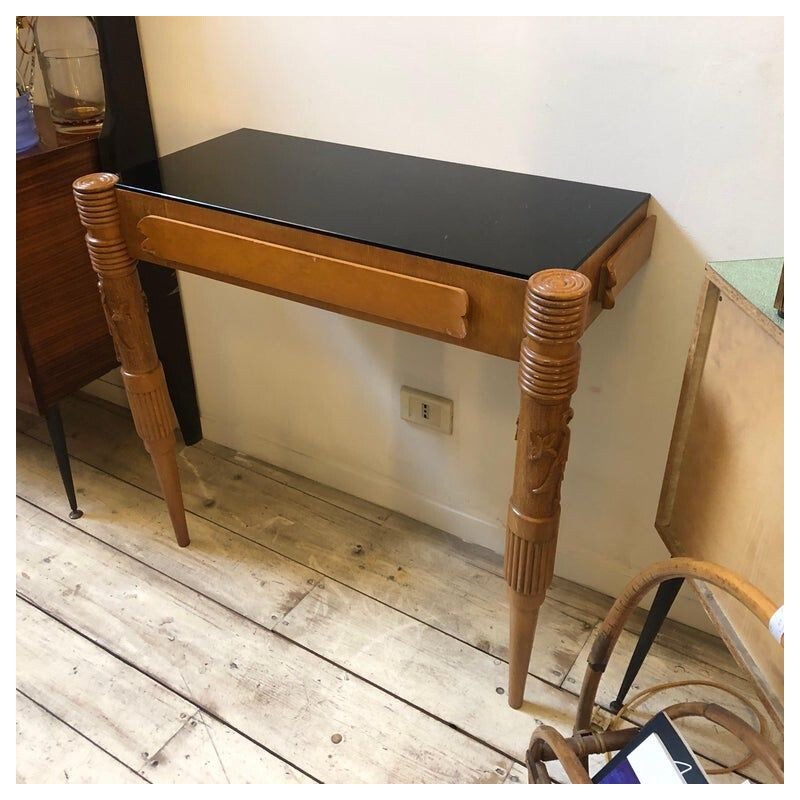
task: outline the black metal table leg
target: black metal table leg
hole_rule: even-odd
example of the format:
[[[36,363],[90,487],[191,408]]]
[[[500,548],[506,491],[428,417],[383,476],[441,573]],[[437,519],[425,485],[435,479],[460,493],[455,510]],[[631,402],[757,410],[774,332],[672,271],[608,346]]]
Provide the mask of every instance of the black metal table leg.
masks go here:
[[[79,519],[84,513],[78,509],[62,420],[58,406],[55,406],[44,413],[59,470],[71,510],[68,516],[72,519]]]
[[[622,708],[626,696],[642,665],[684,581],[683,577],[663,581],[659,586],[650,609],[623,679],[617,697],[611,704],[611,709],[616,713]]]

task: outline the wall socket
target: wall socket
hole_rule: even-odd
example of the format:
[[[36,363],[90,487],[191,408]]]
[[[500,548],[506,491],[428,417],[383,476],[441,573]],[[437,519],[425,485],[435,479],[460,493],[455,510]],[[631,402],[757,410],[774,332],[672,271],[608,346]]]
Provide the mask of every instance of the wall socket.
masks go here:
[[[451,435],[453,430],[453,401],[449,399],[430,394],[419,390],[403,386],[401,390],[401,416],[404,420]]]

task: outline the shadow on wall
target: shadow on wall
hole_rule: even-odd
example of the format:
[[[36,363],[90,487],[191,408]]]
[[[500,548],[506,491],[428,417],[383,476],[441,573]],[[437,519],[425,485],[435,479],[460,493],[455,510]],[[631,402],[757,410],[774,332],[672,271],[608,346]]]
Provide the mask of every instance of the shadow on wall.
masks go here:
[[[600,315],[583,337],[580,385],[572,403],[575,411],[571,449],[562,495],[562,516],[556,573],[613,595],[641,568],[668,555],[654,527],[656,512],[705,264],[714,255],[703,253],[654,198],[649,209],[658,219],[652,255],[645,267],[630,281],[614,309]],[[708,629],[708,621],[693,596],[686,592],[679,597],[673,617]]]

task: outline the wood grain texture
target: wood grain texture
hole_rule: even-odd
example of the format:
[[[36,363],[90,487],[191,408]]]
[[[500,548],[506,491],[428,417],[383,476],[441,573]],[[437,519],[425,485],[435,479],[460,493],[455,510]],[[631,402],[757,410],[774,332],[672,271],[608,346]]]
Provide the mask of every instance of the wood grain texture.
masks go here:
[[[16,598],[16,619],[17,688],[60,719],[135,771],[173,735],[196,710],[194,706],[122,662],[23,600]],[[19,508],[26,522],[33,525],[39,515],[20,501]],[[24,593],[26,581],[23,577],[19,587]]]
[[[520,341],[509,327],[522,318],[524,338],[520,357],[520,383],[523,393],[519,427],[525,442],[519,446],[509,517],[506,565],[511,613],[509,704],[516,709],[522,703],[536,622],[554,566],[560,489],[569,441],[569,401],[577,380],[578,356],[577,340],[585,327],[592,280],[578,272],[545,269],[527,283],[524,311],[520,308],[522,282],[482,270],[472,270],[315,235],[304,234],[277,226],[132,193],[116,191],[116,177],[100,173],[75,182],[74,191],[94,268],[99,274],[108,319],[123,368],[126,389],[138,431],[152,457],[179,545],[189,544],[171,430],[166,430],[169,402],[141,300],[141,293],[132,258],[141,253],[166,266],[191,268],[201,274],[354,315],[437,336],[456,337],[475,349],[509,357],[509,345]],[[590,271],[630,233],[626,222],[587,260]],[[475,322],[478,332],[472,343],[468,341]],[[475,309],[465,326],[468,303]],[[333,241],[340,252],[325,251]]]
[[[364,677],[419,707],[520,761],[524,760],[526,743],[536,718],[565,729],[571,723],[575,708],[573,697],[540,680],[531,679],[523,713],[510,708],[502,691],[506,678],[506,664],[441,632],[331,580],[324,580],[313,588],[283,620],[279,628],[282,634]]]
[[[539,609],[553,575],[560,511],[560,489],[569,450],[570,400],[577,386],[580,363],[579,339],[585,327],[591,283],[584,275],[563,270],[548,270],[535,274],[528,283],[519,371],[521,395],[514,480],[508,512],[505,554],[505,576],[508,584],[511,612],[510,629],[509,704],[517,709],[522,703]]]
[[[75,399],[65,402],[79,489],[88,495],[87,515],[69,528],[71,539],[88,534],[156,569],[165,577],[269,629],[362,678],[511,756],[507,748],[525,744],[538,719],[568,733],[575,704],[575,685],[559,689],[532,682],[522,712],[509,710],[495,677],[506,668],[500,658],[481,652],[484,637],[505,648],[502,571],[494,556],[453,543],[444,533],[387,512],[252,459],[240,460],[234,452],[204,442],[186,452],[201,456],[182,463],[196,500],[193,547],[177,550],[172,543],[168,518],[157,495],[158,487],[126,412],[102,403]],[[557,578],[541,611],[549,626],[540,630],[533,668],[566,664],[568,672],[589,632],[587,625],[608,610],[609,598]],[[700,674],[736,687],[746,685],[718,638],[668,622],[642,673],[641,685],[650,685],[666,675]],[[212,750],[202,748],[209,737],[198,715],[181,728],[142,769],[150,780],[226,780]],[[55,515],[64,518],[57,479],[47,467],[52,457],[41,420],[19,415],[19,424],[33,436],[19,436],[18,492],[43,510],[33,512],[52,525]],[[228,748],[211,722],[216,718],[195,698],[227,771],[244,779],[261,768],[250,758],[237,760],[238,744]],[[289,536],[291,554],[325,570],[337,565],[349,586],[275,552]],[[64,671],[42,682],[70,698],[80,694]],[[153,652],[140,651],[151,661],[155,652],[173,653],[172,628],[152,641]],[[620,645],[629,651],[641,621],[634,611]],[[87,705],[87,715],[107,709],[112,686]],[[207,697],[228,698],[228,682],[210,679]],[[526,782],[518,762],[507,773],[504,783]],[[283,515],[284,524],[258,528],[273,511]],[[609,679],[614,688],[626,663],[624,652]],[[101,590],[93,614],[101,622],[107,614]],[[61,657],[42,658],[41,670],[63,663]],[[250,672],[240,668],[231,679],[250,683]],[[147,585],[124,579],[133,595]],[[562,681],[559,673],[542,672],[553,685]],[[81,458],[99,463],[112,475],[86,465]],[[198,515],[217,512],[220,526]],[[208,637],[228,637],[229,630],[214,629]],[[59,640],[41,639],[44,653]],[[679,690],[664,698],[665,703],[683,698]],[[95,566],[104,573],[115,569],[105,561]],[[103,445],[111,438],[119,445],[111,450]],[[563,781],[566,775],[551,768],[554,778]],[[126,668],[141,670],[135,657]],[[109,669],[109,682],[123,678]],[[192,758],[210,762],[201,768]],[[146,491],[131,485],[142,480]],[[477,643],[468,647],[465,634]],[[72,591],[62,598],[71,604]]]
[[[26,602],[17,599],[17,688],[109,754],[151,782],[158,783],[192,782],[197,783],[306,783],[309,778],[133,667],[121,661]],[[27,522],[35,524],[36,513],[24,508]]]
[[[40,413],[33,384],[33,374],[29,364],[29,360],[22,343],[21,336],[25,334],[18,327],[16,331],[16,407],[29,413]]]
[[[672,554],[706,559],[736,571],[781,605],[784,591],[783,440],[784,429],[783,332],[714,272],[707,270],[686,366],[656,521],[658,531]],[[767,631],[734,601],[712,587],[698,584],[698,594],[741,667],[752,675],[778,727],[784,724],[784,654]]]
[[[532,680],[523,714],[511,710],[497,689],[505,683],[506,663],[370,597],[209,524],[209,537],[194,537],[193,547],[175,552],[164,525],[148,524],[147,498],[128,485],[112,479],[103,482],[99,474],[86,484],[105,498],[113,513],[86,515],[87,524],[81,528],[203,594],[379,686],[508,755],[521,760],[534,717],[564,727],[570,724],[575,712],[574,698],[540,680]],[[113,509],[134,509],[126,514],[129,524],[148,533],[133,546]],[[27,490],[33,500],[48,511],[57,507],[49,491]],[[33,471],[26,457],[22,466],[26,487],[41,486],[42,475]],[[575,624],[573,635],[586,636],[585,626]],[[441,692],[441,686],[451,686],[455,691]],[[568,637],[571,632],[562,630],[559,636]],[[556,643],[551,633],[547,643]]]
[[[75,456],[144,490],[132,496],[127,485],[75,462],[76,485],[86,487],[84,530],[101,538],[135,556],[149,550],[154,564],[193,586],[203,581],[207,590],[257,619],[268,621],[285,609],[281,596],[291,602],[292,587],[309,591],[301,572],[299,586],[294,583],[293,561],[342,583],[500,659],[508,660],[507,628],[503,622],[508,613],[503,573],[450,535],[419,523],[388,518],[378,523],[337,504],[338,498],[316,498],[304,482],[298,487],[256,472],[237,461],[228,461],[205,449],[205,443],[181,450],[179,456],[187,504],[200,546],[177,553],[165,535],[168,524],[157,481],[128,419],[73,400],[62,409],[72,434],[68,443]],[[579,602],[567,605],[547,598],[540,609],[540,644],[531,662],[531,673],[551,683],[561,683],[600,614],[585,615]],[[48,471],[52,454],[48,446],[19,439],[18,448],[20,491],[35,491],[35,501],[60,516],[58,481]],[[233,577],[216,564],[227,557],[246,566]],[[146,537],[132,536],[116,521],[123,513],[133,529],[152,530]],[[46,430],[36,419],[26,429],[46,444]],[[259,546],[255,551],[242,550],[232,543],[240,536]],[[290,563],[271,560],[270,551],[290,559]],[[102,444],[109,439],[117,443],[113,451]],[[206,568],[220,579],[206,580]],[[91,424],[92,435],[81,434]],[[224,529],[239,536],[230,538]]]
[[[647,217],[648,203],[645,203],[630,217],[599,247],[583,262],[578,271],[591,280],[592,286],[586,324],[588,328],[604,309],[602,305],[604,278],[604,268],[608,260],[624,243]]]
[[[605,310],[614,308],[617,296],[650,255],[652,248],[656,224],[656,217],[652,214],[643,221],[623,242],[608,259],[603,270],[603,280],[600,290],[600,303]]]
[[[425,331],[398,321],[386,320],[369,313],[352,310],[275,289],[268,293],[362,319],[514,360],[518,360],[526,282],[521,279],[425,258],[200,207],[125,190],[117,190],[124,238],[131,256],[179,268],[179,264],[156,259],[142,249],[143,235],[136,229],[140,220],[150,214],[332,258],[463,289],[469,297],[468,329],[465,337],[457,340],[436,331]],[[601,269],[606,260],[646,216],[647,204],[643,205],[602,244],[581,266],[579,271],[589,277],[593,285],[589,320],[594,319],[601,309],[597,296],[601,279]],[[266,289],[245,279],[231,278],[230,283],[262,291]],[[213,278],[214,272],[195,267],[191,271]]]
[[[120,221],[115,192],[117,177],[108,173],[95,173],[73,181],[73,193],[81,223],[86,229],[85,239],[93,269],[97,274],[101,300],[118,359],[122,367],[122,376],[137,430],[150,456],[164,494],[177,541],[180,546],[187,546],[189,541],[180,484],[174,452],[175,440],[175,418],[162,367],[157,355],[147,314],[146,304],[135,263],[129,256],[121,236]]]
[[[92,783],[113,784],[144,783],[142,778],[91,742],[22,694],[16,692],[16,784],[88,784]]]
[[[512,326],[520,317],[521,282],[481,270],[469,269],[252,220],[124,191],[116,191],[113,203],[108,194],[117,182],[113,176],[96,175],[76,184],[76,197],[85,225],[100,208],[100,220],[113,207],[113,228],[104,234],[114,242],[114,250],[126,250],[135,257],[140,253],[165,266],[184,268],[228,282],[441,338],[443,333],[479,350],[509,357],[509,345],[519,342]],[[569,401],[577,378],[577,340],[586,325],[588,300],[594,283],[596,297],[602,259],[624,241],[648,204],[644,203],[586,262],[593,279],[569,270],[546,270],[533,276],[526,287],[519,377],[523,393],[521,417],[525,438],[537,430],[540,450],[553,458],[541,476],[526,463],[532,458],[518,453],[509,521],[506,561],[511,612],[509,705],[521,706],[537,619],[553,570],[558,522],[558,500],[568,444]],[[179,544],[188,544],[178,476],[170,447],[160,448],[158,458],[149,446],[168,504]],[[134,304],[136,286],[120,284],[120,293],[109,307]],[[550,510],[544,511],[522,499],[526,491],[541,497]],[[99,263],[88,229],[87,240],[96,270]],[[135,419],[137,398],[125,381]],[[644,261],[628,259],[630,274]],[[466,328],[467,299],[474,310]],[[503,301],[503,292],[510,292],[510,304]],[[389,280],[397,288],[386,294]],[[473,325],[479,330],[470,344]]]
[[[48,516],[34,524],[21,524],[18,539],[18,578],[22,595],[56,618],[68,618],[74,629],[119,657],[132,662],[173,691],[194,702],[290,763],[305,762],[311,775],[322,781],[413,782],[502,782],[511,767],[512,761],[332,664],[224,608],[134,560]]]
[[[141,246],[142,250],[158,260],[213,272],[217,279],[243,281],[268,291],[280,291],[323,303],[440,333],[456,339],[463,339],[467,333],[466,317],[469,303],[467,294],[463,289],[269,243],[250,238],[156,216],[148,215],[138,223],[138,230],[146,237]]]
[[[97,136],[66,141],[51,130],[48,111],[45,120],[37,113],[37,123],[43,126],[44,143],[16,159],[16,278],[18,361],[17,401],[19,407],[42,412],[90,381],[105,373],[115,365],[113,347],[96,289],[96,280],[91,268],[83,239],[83,232],[72,200],[71,185],[76,176],[98,168]]]

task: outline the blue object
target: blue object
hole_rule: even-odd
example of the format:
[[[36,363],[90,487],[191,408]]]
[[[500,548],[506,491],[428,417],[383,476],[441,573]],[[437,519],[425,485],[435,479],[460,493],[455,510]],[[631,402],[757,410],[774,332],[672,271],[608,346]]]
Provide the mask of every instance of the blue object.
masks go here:
[[[38,144],[39,138],[35,123],[32,100],[29,91],[24,94],[16,97],[16,150],[17,154],[30,149]]]

